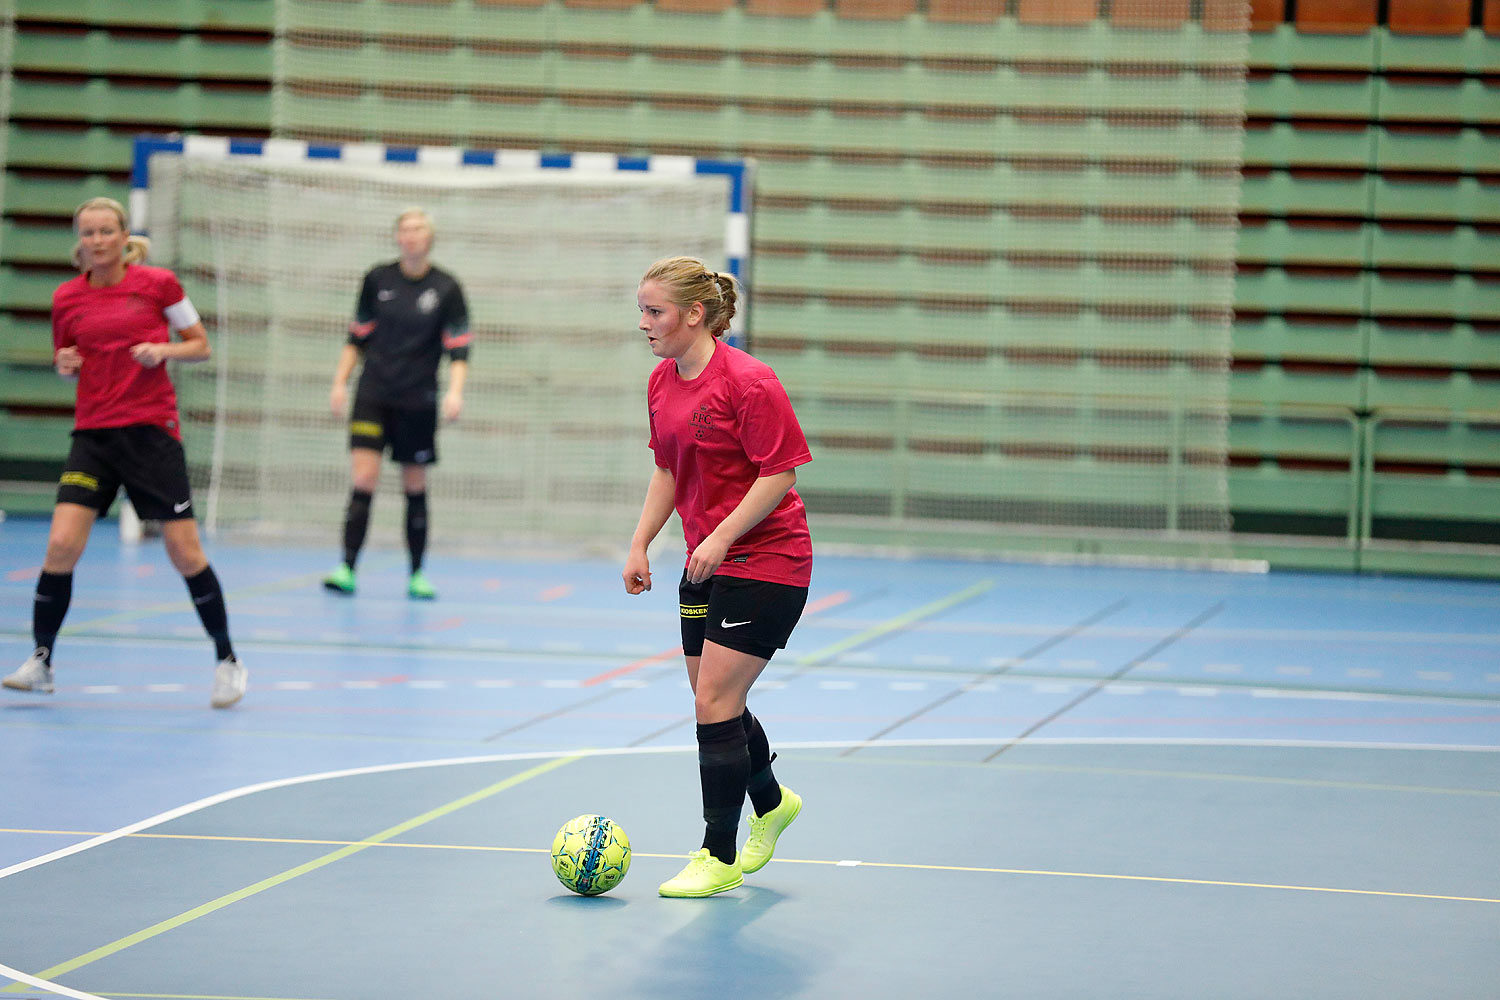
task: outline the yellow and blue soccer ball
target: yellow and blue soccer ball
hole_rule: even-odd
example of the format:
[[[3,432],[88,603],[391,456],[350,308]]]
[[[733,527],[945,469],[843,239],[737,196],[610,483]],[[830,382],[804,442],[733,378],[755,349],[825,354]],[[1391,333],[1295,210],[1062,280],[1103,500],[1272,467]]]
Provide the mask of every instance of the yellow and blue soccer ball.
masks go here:
[[[584,814],[571,820],[560,828],[554,839],[551,853],[553,870],[560,882],[574,892],[587,896],[605,893],[620,883],[628,871],[631,851],[627,835],[620,826],[604,816]]]

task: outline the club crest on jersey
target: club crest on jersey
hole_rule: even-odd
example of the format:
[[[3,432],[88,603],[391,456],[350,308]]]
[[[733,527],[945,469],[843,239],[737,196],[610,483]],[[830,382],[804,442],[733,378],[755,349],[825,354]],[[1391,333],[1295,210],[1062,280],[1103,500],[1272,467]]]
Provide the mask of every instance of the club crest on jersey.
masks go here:
[[[700,404],[699,408],[689,416],[689,420],[694,426],[694,438],[702,440],[713,426],[712,415],[707,404]]]
[[[439,296],[436,290],[429,288],[424,290],[417,300],[417,306],[420,311],[424,313],[431,313],[436,309],[439,301]]]

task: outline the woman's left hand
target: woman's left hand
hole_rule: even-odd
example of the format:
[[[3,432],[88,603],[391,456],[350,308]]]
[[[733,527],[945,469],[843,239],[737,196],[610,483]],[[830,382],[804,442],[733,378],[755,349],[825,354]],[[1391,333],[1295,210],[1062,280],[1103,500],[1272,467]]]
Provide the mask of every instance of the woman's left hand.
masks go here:
[[[168,345],[163,343],[149,342],[137,343],[131,347],[131,353],[133,357],[139,364],[148,369],[157,367],[167,359],[168,355],[166,349]]]
[[[711,578],[725,559],[730,543],[719,541],[713,533],[695,547],[687,563],[687,575],[690,583],[701,583]]]
[[[452,422],[457,420],[463,408],[463,397],[459,394],[450,391],[443,396],[442,413],[445,422]]]

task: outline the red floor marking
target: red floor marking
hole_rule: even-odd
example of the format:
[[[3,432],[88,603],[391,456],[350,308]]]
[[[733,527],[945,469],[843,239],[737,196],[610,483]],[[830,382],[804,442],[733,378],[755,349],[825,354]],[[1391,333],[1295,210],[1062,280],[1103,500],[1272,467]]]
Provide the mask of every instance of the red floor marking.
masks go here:
[[[34,577],[39,574],[41,570],[41,566],[36,566],[9,571],[6,575],[6,580],[12,582],[26,580]]]
[[[804,610],[804,615],[815,614],[848,601],[853,595],[848,591],[837,591],[807,605]]]
[[[572,585],[557,585],[541,592],[539,596],[540,600],[546,602],[553,601],[569,595],[573,590]]]
[[[580,685],[584,687],[593,686],[603,682],[623,676],[655,663],[672,658],[682,653],[682,646],[672,648],[607,672],[595,676],[585,680]]]
[[[498,590],[501,586],[501,581],[497,578],[490,578],[483,581],[483,587],[487,590]]]
[[[465,622],[465,618],[459,616],[456,616],[445,619],[423,626],[423,630],[430,631],[435,631],[446,630],[458,627]]]

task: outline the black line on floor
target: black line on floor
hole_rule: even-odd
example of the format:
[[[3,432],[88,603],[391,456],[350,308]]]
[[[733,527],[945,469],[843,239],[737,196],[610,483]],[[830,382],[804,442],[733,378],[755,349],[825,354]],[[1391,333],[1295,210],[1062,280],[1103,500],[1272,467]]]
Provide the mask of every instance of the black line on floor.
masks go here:
[[[1149,649],[1135,657],[1114,673],[1099,681],[1087,690],[1058,709],[1035,723],[984,758],[982,762],[990,762],[1097,693],[1111,683],[1121,678],[1133,668],[1145,662],[1221,612],[1225,606],[1222,601],[1204,611]]]
[[[1124,608],[1130,603],[1128,599],[1122,598],[1044,640],[1004,665],[976,675],[953,690],[882,729],[860,743],[841,752],[840,757],[848,756],[865,746],[879,740],[897,729],[970,691],[976,686],[1005,673],[1017,666]]]
[[[485,737],[481,742],[492,742],[539,724],[567,715],[577,710],[600,702],[620,694],[628,688],[609,687],[596,694],[529,718],[514,725]],[[645,682],[654,681],[659,675],[673,668],[669,664],[652,671],[643,671],[640,679]]]

